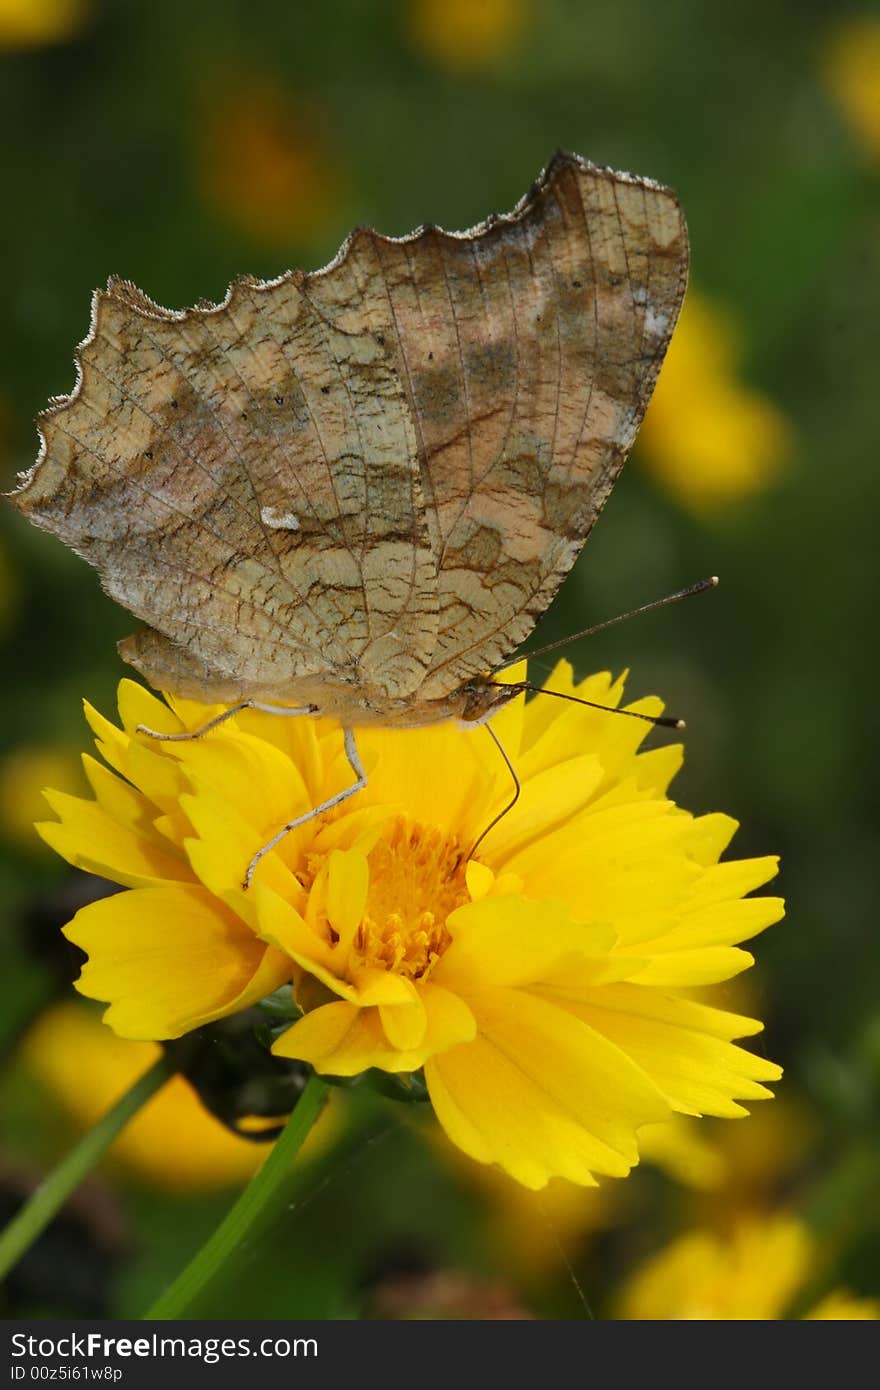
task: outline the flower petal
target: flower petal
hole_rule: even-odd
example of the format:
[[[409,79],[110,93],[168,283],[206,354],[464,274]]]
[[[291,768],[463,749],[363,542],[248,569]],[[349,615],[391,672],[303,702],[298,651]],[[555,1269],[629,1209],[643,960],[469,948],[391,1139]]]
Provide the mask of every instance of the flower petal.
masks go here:
[[[277,893],[265,882],[255,882],[251,890],[256,916],[255,931],[261,938],[289,956],[309,972],[317,973],[316,966],[329,973],[334,969],[333,950],[306,922],[287,897]]]
[[[558,972],[562,966],[605,954],[614,943],[614,933],[601,923],[588,926],[571,921],[561,903],[533,902],[520,897],[490,897],[457,909],[446,920],[453,939],[435,970],[433,978],[466,994],[470,988],[486,985],[517,986],[543,979]]]
[[[579,1004],[561,996],[558,1002],[626,1052],[654,1081],[673,1107],[686,1114],[709,1114],[733,1118],[748,1112],[735,1101],[768,1098],[771,1094],[760,1082],[779,1080],[782,1068],[733,1044],[731,1039],[760,1032],[761,1023],[636,984],[621,983],[583,992]]]
[[[512,810],[502,818],[486,837],[483,855],[497,869],[501,866],[511,868],[513,857],[534,841],[548,835],[586,806],[602,779],[603,771],[600,763],[591,753],[570,758],[564,763],[542,772],[523,784],[520,798]]]
[[[90,955],[76,986],[82,994],[111,1003],[104,1020],[122,1037],[157,1040],[171,1038],[254,1002],[290,977],[290,962],[255,938],[245,925],[199,885],[174,884],[136,889],[91,904],[79,911],[64,932],[67,937]]]
[[[367,804],[388,803],[417,821],[444,826],[466,840],[476,835],[489,817],[489,809],[501,796],[509,796],[510,777],[488,735],[478,728],[465,731],[448,722],[420,729],[367,729],[358,737],[361,750],[369,753],[374,765],[367,788],[361,795]]]
[[[225,726],[191,743],[172,745],[190,784],[197,791],[218,794],[237,807],[241,816],[265,839],[287,821],[311,808],[312,803],[299,771],[285,755],[268,742]]]
[[[657,844],[661,843],[663,833],[654,823],[664,821],[666,838],[680,837],[685,829],[671,824],[675,809],[670,802],[644,799],[636,802],[630,798],[621,804],[590,806],[555,829],[551,837],[536,840],[511,855],[506,867],[526,878],[532,895],[566,895],[579,892],[584,881],[589,887],[589,875],[594,863],[602,870],[610,857],[615,862],[619,853],[635,857],[647,837],[652,837]],[[567,894],[565,888],[573,874],[575,878]]]
[[[196,793],[180,795],[180,803],[196,834],[185,839],[184,846],[192,869],[204,885],[253,927],[256,922],[253,888],[244,891],[243,882],[252,857],[265,841],[249,822],[239,812],[239,808],[219,794],[201,788]],[[277,853],[270,853],[260,862],[254,885],[260,881],[295,902],[301,901],[305,896],[294,874]]]
[[[520,761],[527,776],[532,776],[570,758],[573,751],[595,745],[597,731],[604,726],[605,715],[600,711],[538,695],[530,699],[526,707],[524,737]],[[623,678],[613,682],[609,671],[596,673],[578,685],[574,680],[572,664],[564,659],[559,661],[550,676],[543,682],[543,689],[586,700],[610,709],[617,708],[623,692]]]
[[[466,882],[471,899],[475,902],[485,898],[490,892],[496,880],[493,871],[487,866],[471,859],[466,866]]]
[[[433,978],[418,987],[427,1013],[426,1041],[435,1055],[463,1042],[471,1042],[476,1035],[477,1027],[476,1020],[468,1004],[457,994],[435,983]]]
[[[361,966],[352,971],[352,984],[350,997],[362,1007],[381,1006],[405,1006],[412,1001],[414,985],[409,979],[392,971],[377,967]]]
[[[592,1185],[594,1172],[622,1177],[637,1160],[636,1130],[643,1124],[668,1118],[668,1107],[652,1082],[623,1052],[555,1006],[522,990],[484,990],[468,999],[479,1028],[476,1040],[433,1057],[425,1065],[426,1080],[437,1117],[451,1140],[480,1162],[497,1162],[524,1185],[539,1189],[554,1175]]]
[[[168,881],[192,881],[193,874],[183,855],[157,836],[147,837],[121,823],[97,802],[56,791],[46,791],[44,795],[50,807],[61,819],[57,822],[41,822],[35,827],[45,842],[76,867],[130,887],[139,887]]]
[[[445,1048],[452,1047],[474,1036],[476,1024],[468,1005],[450,993],[429,984],[421,988],[427,1022],[420,1046],[408,1050],[398,1049],[389,1044],[378,1008],[361,1008],[347,1001],[323,1005],[307,1014],[277,1039],[273,1047],[274,1054],[310,1062],[317,1071],[333,1075],[355,1075],[371,1067],[391,1072],[413,1071],[424,1065],[426,1058]]]
[[[272,1048],[273,1055],[309,1062],[318,1072],[334,1075],[356,1075],[376,1064],[374,1058],[387,1048],[377,1009],[363,1009],[347,1001],[338,1001],[315,1008],[298,1020],[275,1041]]]
[[[84,754],[82,758],[83,768],[96,800],[106,813],[121,824],[147,838],[154,838],[154,824],[157,809],[154,803],[140,791],[105,767],[90,755]]]
[[[126,776],[128,767],[128,750],[131,740],[127,734],[109,721],[87,701],[83,701],[83,708],[87,723],[95,735],[96,746],[109,766]]]
[[[684,749],[682,744],[667,744],[662,747],[639,753],[635,761],[635,769],[637,784],[640,789],[654,796],[662,797],[666,795],[670,784],[682,767],[684,759]]]
[[[187,731],[181,719],[155,694],[133,679],[123,678],[118,685],[117,702],[120,719],[124,730],[130,736],[134,736],[139,724],[161,733],[174,733]]]
[[[177,760],[166,752],[172,745],[151,740],[146,736],[133,736],[119,729],[85,701],[84,706],[87,721],[95,734],[98,750],[109,765],[136,786],[166,813],[173,814],[178,794],[187,787]],[[172,718],[165,722],[164,731],[178,731],[180,726]],[[124,681],[120,683],[120,699],[123,687],[135,683]],[[167,707],[157,703],[160,712]]]
[[[731,947],[707,947],[689,951],[672,951],[659,953],[637,965],[624,976],[634,983],[666,988],[693,988],[729,980],[754,964],[754,958],[749,952]],[[649,947],[642,955],[650,955]],[[626,959],[622,952],[618,959]]]
[[[369,867],[366,856],[358,851],[333,850],[329,856],[326,907],[328,919],[339,937],[339,950],[347,955],[355,933],[364,915],[369,887]]]
[[[694,957],[703,949],[709,954],[715,949],[750,939],[784,916],[784,901],[770,896],[733,901],[712,907],[701,913],[660,921],[663,933],[655,939],[643,940],[633,948],[641,957],[657,959],[660,969],[668,973],[671,982],[676,957]],[[712,983],[707,974],[705,983]],[[696,982],[689,978],[687,984]]]
[[[389,1044],[395,1051],[410,1052],[419,1047],[424,1042],[427,1026],[427,1016],[425,1006],[417,989],[413,985],[410,1002],[405,1003],[380,1006],[379,1012],[383,1028]]]

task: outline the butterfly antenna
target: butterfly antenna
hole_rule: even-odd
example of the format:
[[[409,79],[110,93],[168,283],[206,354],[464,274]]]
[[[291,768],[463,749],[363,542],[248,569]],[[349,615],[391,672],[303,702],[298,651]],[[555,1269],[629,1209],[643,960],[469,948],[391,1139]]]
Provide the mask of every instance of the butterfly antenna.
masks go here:
[[[508,659],[495,668],[492,674],[496,674],[523,660],[530,660],[544,655],[577,640],[597,634],[632,618],[718,587],[719,576],[711,576],[664,597],[657,599],[610,619],[606,620],[528,653],[516,655]],[[672,728],[678,726],[673,722]]]
[[[544,687],[526,682],[517,682],[510,688],[516,691],[547,695],[591,708],[635,718],[655,726],[680,731],[684,730],[686,725],[683,719],[672,716],[653,716],[638,711],[606,705],[562,692],[547,689]]]
[[[479,846],[500,821],[511,811],[516,804],[521,794],[521,784],[511,760],[491,725],[487,722],[483,726],[492,738],[506,765],[511,777],[514,788],[512,798],[482,831],[468,853],[468,859],[473,859]]]

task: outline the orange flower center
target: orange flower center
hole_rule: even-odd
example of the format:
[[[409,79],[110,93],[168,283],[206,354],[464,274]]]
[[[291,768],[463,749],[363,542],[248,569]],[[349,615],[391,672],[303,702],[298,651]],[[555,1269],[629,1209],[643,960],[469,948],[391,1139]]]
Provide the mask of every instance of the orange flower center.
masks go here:
[[[365,965],[396,972],[414,980],[425,978],[451,941],[445,920],[452,911],[470,900],[465,881],[466,851],[458,838],[435,827],[425,827],[399,815],[388,827],[369,855],[370,886],[366,909],[353,942]]]

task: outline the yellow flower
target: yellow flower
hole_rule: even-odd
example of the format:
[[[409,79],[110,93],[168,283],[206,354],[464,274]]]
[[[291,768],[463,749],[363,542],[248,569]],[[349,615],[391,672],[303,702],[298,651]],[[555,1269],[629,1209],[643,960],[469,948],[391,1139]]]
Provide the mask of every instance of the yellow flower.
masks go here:
[[[723,814],[692,817],[667,798],[666,789],[682,760],[679,746],[639,753],[645,722],[548,698],[513,699],[492,722],[522,781],[521,799],[469,857],[470,847],[510,796],[509,774],[484,730],[447,724],[416,730],[365,729],[358,737],[370,785],[330,814],[299,826],[262,860],[248,892],[241,887],[248,862],[280,825],[347,784],[340,728],[328,720],[241,713],[199,741],[159,743],[135,732],[139,723],[168,732],[196,729],[220,710],[172,698],[169,709],[139,685],[123,680],[118,696],[122,730],[87,708],[101,754],[120,776],[85,758],[95,800],[47,794],[60,821],[41,825],[43,838],[73,863],[128,886],[132,891],[82,909],[66,931],[90,956],[78,984],[83,993],[110,1003],[104,1019],[123,1037],[153,1039],[173,1036],[240,1009],[291,981],[302,1015],[276,1042],[275,1051],[332,1075],[423,1070],[433,1108],[449,1137],[473,1158],[498,1164],[527,1186],[539,1188],[553,1175],[592,1185],[596,1174],[623,1176],[638,1159],[637,1130],[672,1113],[736,1116],[780,1074],[778,1067],[737,1047],[732,1039],[760,1031],[760,1023],[691,1001],[680,991],[735,975],[753,961],[738,945],[783,914],[778,898],[742,898],[776,873],[775,857],[717,863],[737,825]],[[615,707],[624,684],[599,674],[576,686],[564,661],[547,683],[555,690]],[[657,715],[661,702],[649,697],[628,708]]]
[[[414,46],[439,66],[454,70],[476,70],[490,65],[510,51],[523,33],[528,15],[528,0],[410,0],[409,15],[409,29]]]
[[[740,349],[732,316],[691,289],[667,354],[639,438],[639,456],[646,467],[682,504],[698,513],[719,509],[763,489],[778,474],[791,448],[791,431],[786,417],[770,399],[743,383],[738,376]]]
[[[862,143],[867,154],[874,159],[880,158],[880,18],[875,14],[850,15],[837,29],[824,49],[824,73],[827,86],[850,127]]]
[[[88,0],[0,0],[0,48],[23,48],[67,40],[80,30],[92,9]]]
[[[618,1316],[625,1319],[646,1320],[773,1320],[783,1318],[797,1293],[812,1277],[816,1262],[814,1242],[803,1224],[789,1215],[773,1215],[740,1221],[726,1237],[705,1232],[693,1232],[676,1241],[637,1272],[623,1295]],[[877,1318],[880,1314],[880,1304],[838,1291],[825,1299],[805,1317],[840,1320]]]
[[[205,114],[199,176],[205,199],[224,221],[259,244],[289,246],[294,239],[305,239],[320,233],[332,218],[338,199],[337,175],[314,132],[312,119],[264,82],[256,81],[228,90],[220,90]]]

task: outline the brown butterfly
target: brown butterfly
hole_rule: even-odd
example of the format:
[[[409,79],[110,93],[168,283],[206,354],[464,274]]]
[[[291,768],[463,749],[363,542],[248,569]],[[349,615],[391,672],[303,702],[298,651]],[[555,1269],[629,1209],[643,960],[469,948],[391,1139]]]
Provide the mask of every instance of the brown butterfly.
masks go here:
[[[408,727],[453,718],[478,723],[521,688],[491,679],[551,602],[597,519],[636,435],[681,306],[687,275],[687,235],[678,201],[667,188],[559,153],[516,209],[460,234],[426,226],[400,239],[359,228],[324,270],[233,282],[222,304],[176,312],[161,309],[127,281],[113,280],[94,296],[90,333],[77,352],[78,383],[39,417],[41,455],[11,500],[37,525],[55,533],[97,569],[108,593],[150,626],[120,644],[121,655],[159,689],[203,701],[336,717],[343,726],[357,791],[364,781],[352,730],[369,722]]]

